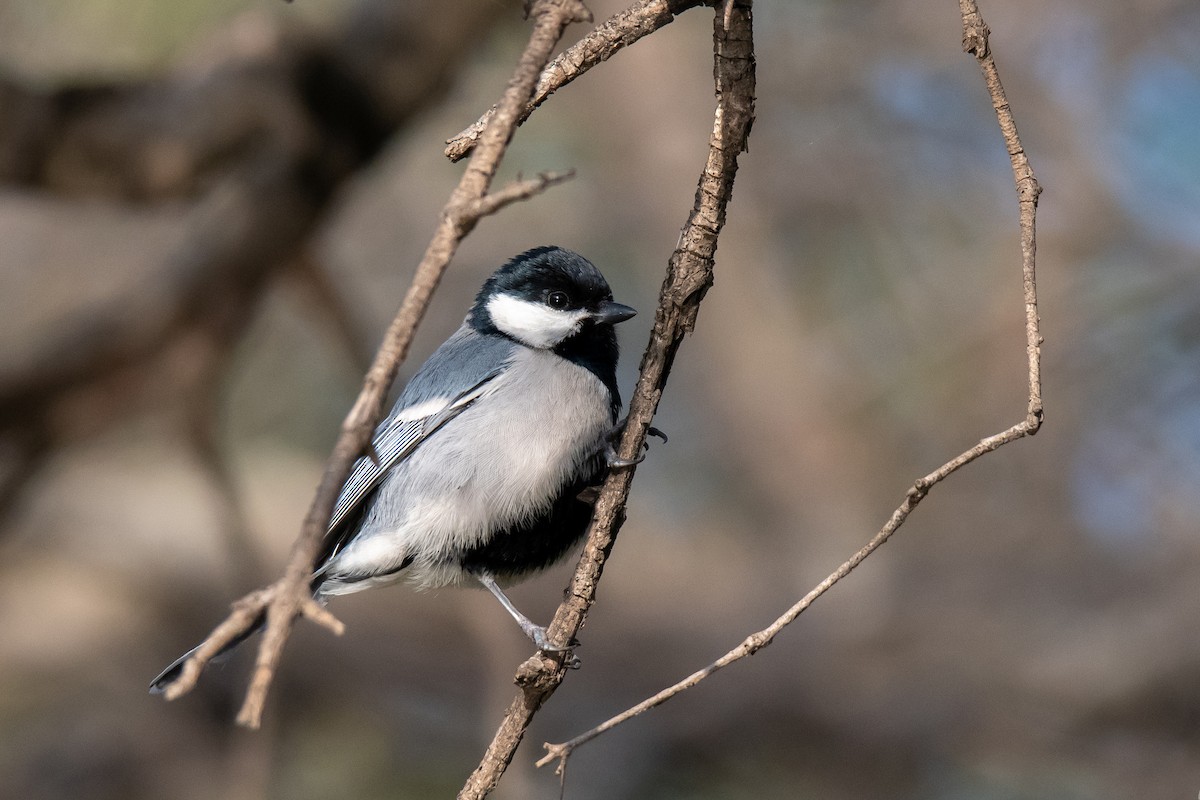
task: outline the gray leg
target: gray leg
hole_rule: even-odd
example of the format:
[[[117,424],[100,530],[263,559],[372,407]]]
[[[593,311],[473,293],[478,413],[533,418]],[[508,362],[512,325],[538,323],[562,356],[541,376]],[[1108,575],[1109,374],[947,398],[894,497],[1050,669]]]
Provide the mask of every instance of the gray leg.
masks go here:
[[[485,572],[475,573],[476,579],[494,595],[515,620],[524,632],[533,642],[538,649],[547,652],[565,652],[571,647],[557,647],[550,644],[547,639],[546,628],[537,625],[519,611],[504,593],[491,575]]]

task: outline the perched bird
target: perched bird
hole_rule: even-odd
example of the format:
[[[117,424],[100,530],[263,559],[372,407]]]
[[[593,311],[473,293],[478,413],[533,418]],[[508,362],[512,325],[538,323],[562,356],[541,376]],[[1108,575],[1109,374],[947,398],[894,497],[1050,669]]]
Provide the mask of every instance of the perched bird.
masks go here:
[[[558,247],[538,247],[515,257],[486,280],[462,326],[433,353],[406,386],[388,417],[375,430],[371,455],[357,460],[337,500],[327,534],[313,568],[311,587],[317,600],[405,580],[422,588],[475,583],[490,589],[539,649],[550,649],[545,630],[519,612],[500,587],[556,563],[581,539],[591,518],[594,490],[615,460],[611,446],[621,404],[615,373],[619,353],[613,325],[635,316],[635,309],[613,301],[610,287],[598,269],[581,255]],[[177,676],[193,649],[172,664],[151,683],[151,692],[163,691]]]

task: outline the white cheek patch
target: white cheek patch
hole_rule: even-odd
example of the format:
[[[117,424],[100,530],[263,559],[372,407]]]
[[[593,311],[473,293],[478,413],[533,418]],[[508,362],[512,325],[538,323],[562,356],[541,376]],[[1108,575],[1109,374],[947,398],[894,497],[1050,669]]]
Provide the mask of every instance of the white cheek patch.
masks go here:
[[[502,332],[531,347],[542,349],[552,348],[578,331],[588,315],[584,310],[555,310],[541,303],[525,300],[506,294],[500,294],[490,299],[487,304],[487,310],[495,327]]]

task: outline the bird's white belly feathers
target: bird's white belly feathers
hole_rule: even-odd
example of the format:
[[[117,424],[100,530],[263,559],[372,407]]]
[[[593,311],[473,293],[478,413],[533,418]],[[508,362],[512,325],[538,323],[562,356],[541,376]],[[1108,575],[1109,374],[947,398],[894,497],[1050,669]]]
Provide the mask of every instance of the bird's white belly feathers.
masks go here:
[[[611,422],[608,391],[593,373],[548,351],[516,348],[512,367],[495,379],[487,394],[423,443],[407,460],[392,469],[356,537],[335,558],[329,574],[365,574],[393,572],[406,560],[412,561],[403,574],[323,587],[324,593],[335,594],[355,591],[404,577],[425,588],[460,582],[467,577],[455,561],[443,557],[475,546],[496,532],[547,509],[567,480],[577,477],[580,466],[603,447]]]

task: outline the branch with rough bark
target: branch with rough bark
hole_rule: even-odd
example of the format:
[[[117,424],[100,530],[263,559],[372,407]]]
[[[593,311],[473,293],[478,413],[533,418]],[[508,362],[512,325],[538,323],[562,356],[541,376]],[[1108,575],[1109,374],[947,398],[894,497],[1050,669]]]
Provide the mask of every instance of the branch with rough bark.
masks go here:
[[[265,700],[294,621],[303,616],[338,633],[342,625],[314,601],[308,588],[312,564],[325,532],[336,497],[354,461],[366,451],[373,431],[383,413],[383,401],[432,296],[462,240],[486,213],[493,213],[505,205],[531,195],[559,179],[553,176],[490,196],[489,188],[517,124],[518,113],[532,94],[536,81],[568,23],[590,20],[590,12],[576,0],[537,0],[529,10],[535,25],[494,116],[483,133],[459,183],[442,212],[438,224],[397,315],[389,327],[364,382],[364,386],[344,423],[282,578],[270,586],[239,599],[229,617],[214,630],[184,666],[177,680],[166,689],[167,699],[177,698],[193,688],[205,664],[231,641],[244,634],[265,614],[266,627],[260,644],[250,685],[237,721],[251,728],[259,725]]]
[[[767,627],[754,633],[712,663],[593,728],[565,742],[544,744],[547,752],[537,763],[538,767],[557,761],[557,772],[563,776],[569,758],[577,748],[625,722],[679,695],[722,669],[752,655],[772,643],[779,633],[880,547],[905,523],[911,513],[936,485],[971,462],[1011,442],[1037,433],[1043,420],[1040,367],[1041,338],[1036,283],[1036,209],[1040,189],[1022,145],[988,43],[989,31],[973,0],[959,0],[963,26],[963,48],[979,62],[1011,163],[1018,197],[1021,246],[1028,403],[1025,418],[1002,432],[988,437],[915,482],[907,491],[905,499],[871,540]]]
[[[694,329],[700,303],[713,280],[715,250],[731,196],[740,154],[745,150],[754,118],[755,68],[750,0],[727,0],[717,4],[714,25],[714,53],[717,105],[709,149],[696,192],[695,201],[667,269],[650,338],[641,363],[638,382],[630,402],[628,420],[618,451],[621,458],[633,458],[641,449],[662,396],[675,357],[684,337]],[[594,601],[599,580],[625,516],[625,506],[636,468],[614,470],[602,487],[587,540],[564,602],[560,605],[548,630],[551,642],[572,642]],[[561,684],[569,665],[563,654],[539,653],[520,665],[514,681],[520,686],[481,762],[459,793],[459,799],[486,797],[496,785],[509,764],[535,714]]]

